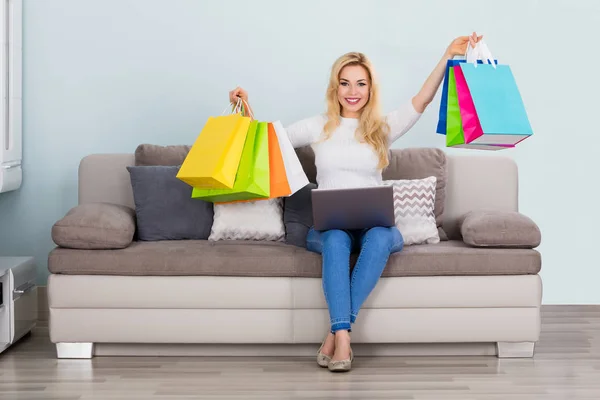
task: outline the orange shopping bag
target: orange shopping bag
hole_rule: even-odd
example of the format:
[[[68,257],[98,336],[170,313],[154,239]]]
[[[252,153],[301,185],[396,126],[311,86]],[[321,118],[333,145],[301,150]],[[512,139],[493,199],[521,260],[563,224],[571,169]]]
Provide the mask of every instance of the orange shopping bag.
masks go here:
[[[287,178],[283,157],[275,130],[272,123],[268,123],[268,128],[270,163],[270,168],[271,198],[290,196],[291,191]]]
[[[283,157],[277,135],[272,123],[268,123],[268,137],[269,159],[270,185],[270,194],[268,198],[259,198],[248,200],[240,200],[228,202],[221,202],[217,204],[238,203],[272,199],[291,195],[291,189],[287,179],[287,177]]]

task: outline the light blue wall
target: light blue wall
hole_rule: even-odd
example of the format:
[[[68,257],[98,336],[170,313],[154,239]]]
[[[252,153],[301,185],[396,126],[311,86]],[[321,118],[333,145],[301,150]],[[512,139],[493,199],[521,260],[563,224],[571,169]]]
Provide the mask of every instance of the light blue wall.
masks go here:
[[[600,2],[595,0],[411,1],[305,1],[91,0],[24,0],[24,182],[20,191],[0,195],[0,255],[33,255],[37,258],[40,284],[47,280],[46,254],[54,247],[49,234],[52,224],[77,202],[77,169],[79,160],[87,154],[102,152],[133,152],[138,143],[176,144],[193,142],[208,115],[220,114],[227,105],[227,91],[239,84],[248,89],[258,118],[290,122],[322,111],[323,97],[331,62],[342,53],[352,50],[364,51],[373,60],[382,81],[384,106],[387,111],[414,95],[452,38],[477,30],[485,35],[493,55],[512,66],[528,110],[536,136],[523,142],[517,149],[503,153],[517,160],[521,176],[520,197],[521,211],[535,219],[543,231],[543,255],[544,303],[600,303],[600,265],[598,254],[598,154],[600,147],[598,57],[596,38],[600,37]],[[434,133],[439,101],[438,97],[417,126],[396,145],[444,147],[444,138]]]

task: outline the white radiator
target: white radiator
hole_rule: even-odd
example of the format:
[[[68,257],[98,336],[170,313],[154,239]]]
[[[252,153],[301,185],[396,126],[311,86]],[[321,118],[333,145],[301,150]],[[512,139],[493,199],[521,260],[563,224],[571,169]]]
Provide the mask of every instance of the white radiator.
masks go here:
[[[0,35],[3,46],[0,50],[0,89],[1,95],[0,116],[0,193],[19,189],[22,181],[22,52],[22,0],[0,0]]]

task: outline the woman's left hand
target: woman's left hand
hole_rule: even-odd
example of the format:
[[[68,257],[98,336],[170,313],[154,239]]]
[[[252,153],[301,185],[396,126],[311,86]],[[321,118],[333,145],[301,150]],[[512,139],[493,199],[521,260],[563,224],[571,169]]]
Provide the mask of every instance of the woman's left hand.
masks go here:
[[[447,50],[447,54],[451,57],[458,55],[465,55],[467,51],[467,47],[469,43],[473,49],[477,42],[481,40],[483,36],[478,36],[474,31],[471,36],[462,36],[457,38],[452,41]]]

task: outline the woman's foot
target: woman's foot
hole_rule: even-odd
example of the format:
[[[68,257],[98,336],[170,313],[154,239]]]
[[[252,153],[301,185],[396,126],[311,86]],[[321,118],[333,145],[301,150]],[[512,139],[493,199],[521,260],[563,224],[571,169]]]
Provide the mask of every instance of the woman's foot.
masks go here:
[[[322,367],[327,368],[332,356],[333,356],[335,349],[335,336],[330,332],[329,332],[321,347],[318,352],[317,357],[317,363]]]
[[[349,332],[344,330],[345,331],[337,331],[335,335],[335,349],[334,354],[329,363],[328,367],[330,371],[337,372],[345,372],[350,370],[353,358],[352,350],[350,344],[350,336]]]
[[[334,351],[332,359],[334,361],[339,361],[346,360],[350,359],[351,347],[351,341],[349,332],[345,330],[341,330],[336,332],[334,336]]]

